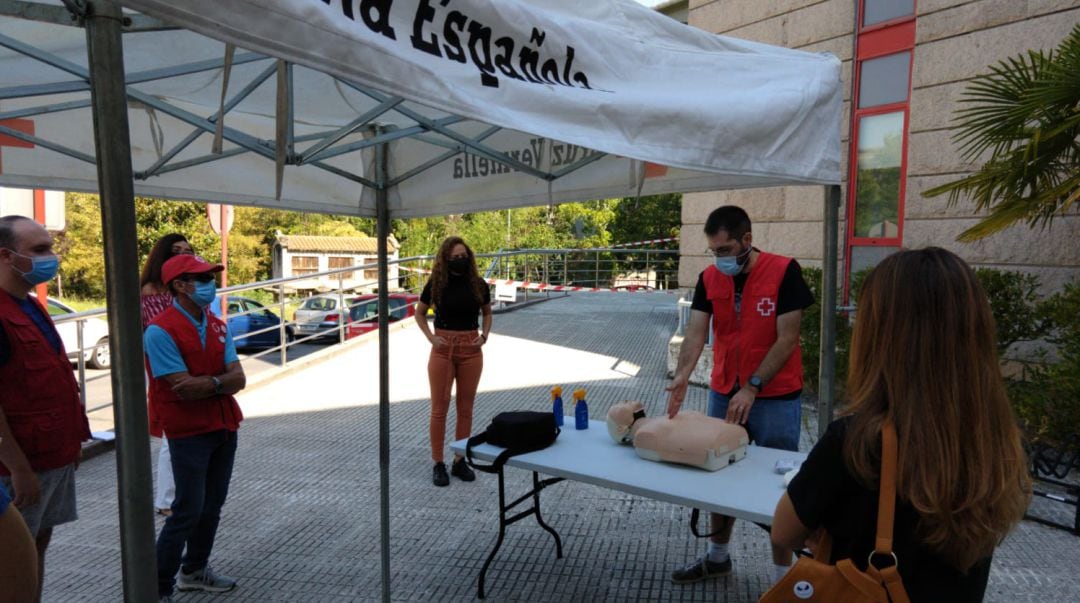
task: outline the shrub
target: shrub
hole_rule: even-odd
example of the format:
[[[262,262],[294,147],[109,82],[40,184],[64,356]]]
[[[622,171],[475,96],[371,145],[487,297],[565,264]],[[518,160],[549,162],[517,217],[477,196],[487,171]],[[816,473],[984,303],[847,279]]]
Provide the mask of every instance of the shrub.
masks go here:
[[[1019,376],[1009,381],[1009,392],[1018,418],[1031,442],[1062,449],[1076,449],[1080,444],[1080,281],[1066,285],[1064,290],[1039,303],[1038,312],[1042,317],[1049,332],[1046,340],[1055,346],[1057,359],[1051,362],[1043,352],[1038,362],[1027,364]]]
[[[976,270],[976,276],[982,285],[988,297],[997,328],[997,344],[999,355],[1004,356],[1014,343],[1042,340],[1049,334],[1052,324],[1036,291],[1039,285],[1039,279],[1034,274],[981,268]]]

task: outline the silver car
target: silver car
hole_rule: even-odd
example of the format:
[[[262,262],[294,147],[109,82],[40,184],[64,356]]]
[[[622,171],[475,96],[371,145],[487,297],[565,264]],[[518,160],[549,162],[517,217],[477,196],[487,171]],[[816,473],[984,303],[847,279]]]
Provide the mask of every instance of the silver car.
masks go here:
[[[356,296],[351,296],[342,298],[335,294],[326,294],[309,297],[296,311],[294,315],[296,334],[298,338],[308,337],[315,334],[319,334],[319,338],[335,336],[340,323],[348,323],[348,306],[352,304]],[[343,309],[338,306],[342,300],[346,303],[345,316],[341,315]]]

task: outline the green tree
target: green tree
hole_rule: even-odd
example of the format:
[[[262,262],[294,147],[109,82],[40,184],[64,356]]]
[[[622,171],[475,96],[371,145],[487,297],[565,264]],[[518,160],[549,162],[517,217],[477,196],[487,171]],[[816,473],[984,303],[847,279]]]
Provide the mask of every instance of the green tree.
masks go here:
[[[970,195],[979,211],[987,210],[990,214],[957,237],[962,241],[977,240],[998,232],[1020,221],[1026,221],[1029,227],[1049,225],[1055,216],[1064,214],[1080,197],[1080,36],[1080,24],[1076,26],[1054,52],[1034,51],[999,63],[970,83],[956,115],[954,137],[965,160],[974,161],[988,151],[992,154],[978,171],[966,177],[926,191],[924,195],[930,197],[946,194],[950,205],[954,204],[964,195]]]

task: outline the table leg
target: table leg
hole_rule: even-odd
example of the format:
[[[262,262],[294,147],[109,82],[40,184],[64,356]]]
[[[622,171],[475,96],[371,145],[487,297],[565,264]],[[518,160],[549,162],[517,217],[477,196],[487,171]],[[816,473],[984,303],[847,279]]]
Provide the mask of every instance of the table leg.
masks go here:
[[[563,558],[561,539],[557,532],[544,521],[541,514],[540,507],[539,492],[547,485],[539,480],[538,473],[533,471],[533,481],[534,485],[533,494],[535,513],[536,519],[539,525],[553,536],[556,542],[557,554],[557,559]]]
[[[497,472],[498,478],[499,508],[499,530],[496,542],[484,563],[478,577],[478,584],[477,595],[479,599],[485,599],[485,584],[486,572],[501,546],[508,526],[530,515],[534,515],[539,525],[553,536],[556,540],[557,558],[562,558],[562,552],[561,539],[555,530],[544,522],[540,513],[540,507],[539,494],[541,490],[553,484],[563,481],[563,478],[551,478],[540,480],[537,473],[533,471],[533,489],[509,504],[505,503],[505,488],[503,467],[499,467]],[[531,498],[533,502],[533,507],[507,518],[507,512],[516,506]]]

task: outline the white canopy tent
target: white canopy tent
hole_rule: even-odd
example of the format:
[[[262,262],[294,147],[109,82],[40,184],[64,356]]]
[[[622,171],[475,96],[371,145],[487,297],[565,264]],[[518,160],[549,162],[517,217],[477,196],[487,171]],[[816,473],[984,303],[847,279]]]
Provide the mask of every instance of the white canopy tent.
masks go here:
[[[126,276],[134,252],[133,194],[378,217],[383,246],[390,218],[453,213],[641,194],[800,184],[837,185],[839,174],[840,65],[838,59],[727,38],[686,27],[630,0],[499,0],[456,0],[451,4],[430,0],[128,0],[122,41],[118,8],[110,2],[0,0],[0,186],[101,191],[105,221],[110,320],[122,349],[141,350],[136,323],[124,314],[137,303],[134,275]],[[140,598],[156,582],[135,566],[154,536],[148,494],[139,490],[150,483],[140,357],[120,354],[113,376],[118,422],[126,596]],[[383,598],[389,597],[386,324],[380,338],[383,356],[380,411],[383,503]],[[837,186],[831,186],[826,205],[826,273],[835,276]],[[386,317],[385,282],[381,282],[380,316]],[[380,248],[381,279],[385,278],[385,247]],[[823,319],[823,342],[831,325]]]

